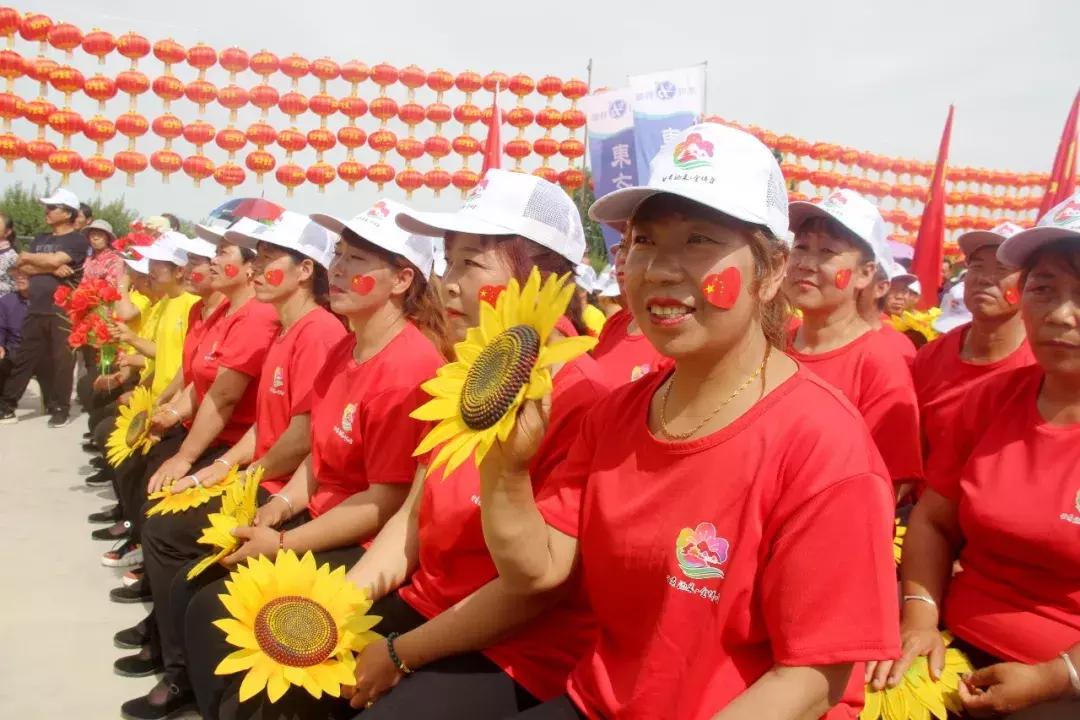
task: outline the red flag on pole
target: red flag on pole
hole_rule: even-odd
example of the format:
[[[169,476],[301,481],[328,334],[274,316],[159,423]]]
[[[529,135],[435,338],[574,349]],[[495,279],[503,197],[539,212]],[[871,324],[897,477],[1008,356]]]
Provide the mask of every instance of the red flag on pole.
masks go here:
[[[1067,118],[1038,214],[1039,219],[1052,208],[1072,195],[1076,188],[1077,150],[1078,136],[1078,114],[1080,114],[1080,91],[1078,91]]]
[[[918,277],[922,290],[921,298],[917,306],[922,310],[937,306],[942,282],[942,266],[944,258],[945,226],[945,203],[946,197],[945,182],[946,168],[953,120],[954,108],[950,105],[947,119],[939,147],[938,156],[919,228],[911,270]]]
[[[481,175],[491,168],[497,169],[501,168],[502,150],[500,134],[501,119],[497,101],[497,87],[493,97],[491,117],[485,148]]]

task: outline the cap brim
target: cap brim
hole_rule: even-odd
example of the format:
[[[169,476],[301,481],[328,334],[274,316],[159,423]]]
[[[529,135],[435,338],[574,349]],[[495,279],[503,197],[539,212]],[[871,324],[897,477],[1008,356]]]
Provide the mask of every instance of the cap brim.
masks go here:
[[[794,201],[789,203],[788,211],[789,225],[793,232],[809,219],[818,217],[833,220],[845,228],[867,248],[876,255],[873,245],[841,220],[818,204],[806,201]]]
[[[973,231],[962,234],[957,240],[957,244],[964,255],[969,258],[978,250],[984,247],[991,246],[999,246],[1004,243],[1005,238],[995,233],[988,231]]]
[[[141,274],[148,274],[149,270],[148,262],[149,262],[147,258],[144,257],[138,260],[126,259],[124,261],[129,268]]]
[[[655,195],[670,195],[686,199],[722,214],[754,225],[766,225],[765,221],[757,217],[752,217],[742,210],[730,207],[718,207],[704,202],[694,195],[669,189],[660,189],[649,187],[630,187],[614,191],[595,201],[589,209],[588,214],[591,219],[608,225],[621,232],[625,232],[625,223],[629,221],[640,204],[647,199]],[[620,223],[623,229],[619,230]]]
[[[216,253],[216,245],[200,238],[189,238],[185,237],[183,241],[178,243],[181,249],[185,251],[188,255],[193,255],[201,257],[212,258]]]
[[[195,229],[196,235],[200,238],[215,245],[221,242],[224,237],[224,230],[218,230],[202,224],[196,224]]]
[[[308,215],[310,219],[321,226],[334,233],[340,235],[347,226],[345,222],[338,218],[330,215],[318,213]]]
[[[228,243],[249,249],[255,250],[260,241],[264,241],[271,242],[263,238],[257,238],[251,235],[238,231],[229,229],[223,233],[222,240]]]
[[[454,232],[481,235],[501,235],[514,233],[514,229],[481,220],[473,215],[456,212],[447,213],[431,212],[400,212],[395,219],[397,226],[411,234],[433,237],[444,237],[447,232]]]
[[[998,259],[1005,263],[1014,267],[1021,267],[1031,254],[1040,248],[1061,239],[1080,239],[1080,231],[1076,231],[1057,227],[1036,227],[1018,233],[1005,240],[999,247],[997,253]]]

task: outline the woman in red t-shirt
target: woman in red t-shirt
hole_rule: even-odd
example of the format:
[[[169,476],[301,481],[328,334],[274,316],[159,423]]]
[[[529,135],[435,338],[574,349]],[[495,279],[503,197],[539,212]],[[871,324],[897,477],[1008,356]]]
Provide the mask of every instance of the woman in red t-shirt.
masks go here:
[[[596,202],[589,214],[600,222],[629,221],[626,287],[633,314],[653,344],[674,366],[615,390],[589,413],[562,466],[535,500],[524,471],[536,451],[544,414],[538,403],[526,404],[508,441],[496,444],[482,466],[481,501],[486,542],[506,589],[524,596],[552,591],[580,575],[600,630],[593,648],[579,660],[564,696],[522,714],[521,718],[802,718],[822,716],[854,718],[862,689],[844,697],[855,662],[898,651],[894,571],[891,557],[892,495],[880,457],[858,414],[842,396],[781,352],[788,308],[780,290],[786,261],[787,207],[783,179],[772,153],[750,135],[726,126],[703,124],[687,129],[654,160],[651,186],[617,191]]]
[[[857,304],[860,315],[870,327],[888,341],[896,353],[902,357],[910,368],[916,356],[916,347],[912,340],[892,326],[888,316],[883,313],[885,296],[890,286],[890,282],[887,271],[883,265],[879,265],[875,271],[873,282],[857,295]],[[891,258],[882,259],[891,264]],[[894,264],[894,270],[903,270]]]
[[[798,362],[841,391],[860,411],[887,466],[892,481],[898,488],[923,477],[916,399],[908,365],[886,337],[873,329],[859,312],[858,296],[872,285],[877,268],[892,262],[885,241],[884,223],[876,208],[856,192],[839,189],[820,203],[792,202],[790,208],[791,224],[795,237],[784,288],[793,305],[803,312],[803,322],[789,338],[788,353]]]
[[[941,673],[945,653],[939,625],[951,632],[978,670],[959,687],[966,710],[975,717],[1007,715],[1054,720],[1076,719],[1080,684],[1080,516],[1080,314],[1080,193],[1046,214],[1039,227],[1018,233],[1004,241],[996,255],[1006,265],[1021,268],[1021,312],[1036,365],[1010,370],[970,388],[932,454],[927,473],[928,487],[912,513],[905,541],[901,568],[903,600],[901,661],[880,663],[871,673],[875,687],[897,684],[914,658],[928,656],[932,677]],[[952,572],[957,558],[962,570]]]

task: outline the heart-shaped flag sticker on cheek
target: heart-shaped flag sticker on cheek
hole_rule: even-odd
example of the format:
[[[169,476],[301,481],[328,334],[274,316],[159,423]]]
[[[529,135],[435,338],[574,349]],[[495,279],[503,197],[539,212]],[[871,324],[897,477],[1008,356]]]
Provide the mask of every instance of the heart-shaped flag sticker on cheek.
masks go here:
[[[225,275],[229,278],[235,278],[239,273],[239,268],[232,264],[226,264],[224,268]]]
[[[265,271],[264,276],[265,280],[271,285],[276,287],[281,285],[284,279],[284,274],[282,269],[272,269]]]
[[[734,306],[741,290],[741,275],[738,269],[734,267],[729,267],[720,273],[708,275],[702,283],[702,291],[707,302],[720,309],[728,310]]]
[[[205,279],[205,274],[198,272],[193,272],[191,275],[191,282],[197,284],[202,283]]]
[[[501,285],[486,285],[481,288],[478,294],[479,300],[482,302],[486,302],[493,306],[495,306],[499,297],[506,288]]]
[[[350,282],[353,292],[363,296],[369,294],[374,288],[375,284],[375,280],[371,275],[359,274],[353,276]]]
[[[839,289],[842,290],[846,289],[849,285],[852,277],[852,271],[849,269],[843,269],[836,272],[834,279],[835,286]]]
[[[1016,305],[1020,300],[1020,294],[1017,288],[1011,287],[1006,289],[1003,295],[1005,300],[1011,305]]]

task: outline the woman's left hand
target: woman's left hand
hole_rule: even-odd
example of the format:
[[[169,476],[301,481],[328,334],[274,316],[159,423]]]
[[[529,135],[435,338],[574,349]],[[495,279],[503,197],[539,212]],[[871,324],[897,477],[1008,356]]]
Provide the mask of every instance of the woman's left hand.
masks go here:
[[[280,535],[279,531],[266,527],[237,527],[232,534],[242,542],[241,546],[233,553],[222,559],[222,564],[232,567],[250,557],[257,557],[261,555],[271,558],[275,557],[280,545]]]
[[[176,455],[174,455],[164,462],[154,474],[150,478],[147,489],[149,493],[157,492],[163,487],[176,481],[187,475],[191,468],[191,463]]]
[[[351,698],[350,703],[353,708],[362,709],[396,686],[402,680],[402,675],[389,656],[389,651],[385,641],[376,641],[367,645],[356,658],[355,685],[351,690]]]
[[[1000,663],[977,670],[961,682],[959,692],[966,711],[974,717],[991,717],[1010,714],[1043,702],[1052,701],[1066,696],[1071,689],[1065,665],[1059,658],[1045,663],[1031,665],[1015,662]]]

